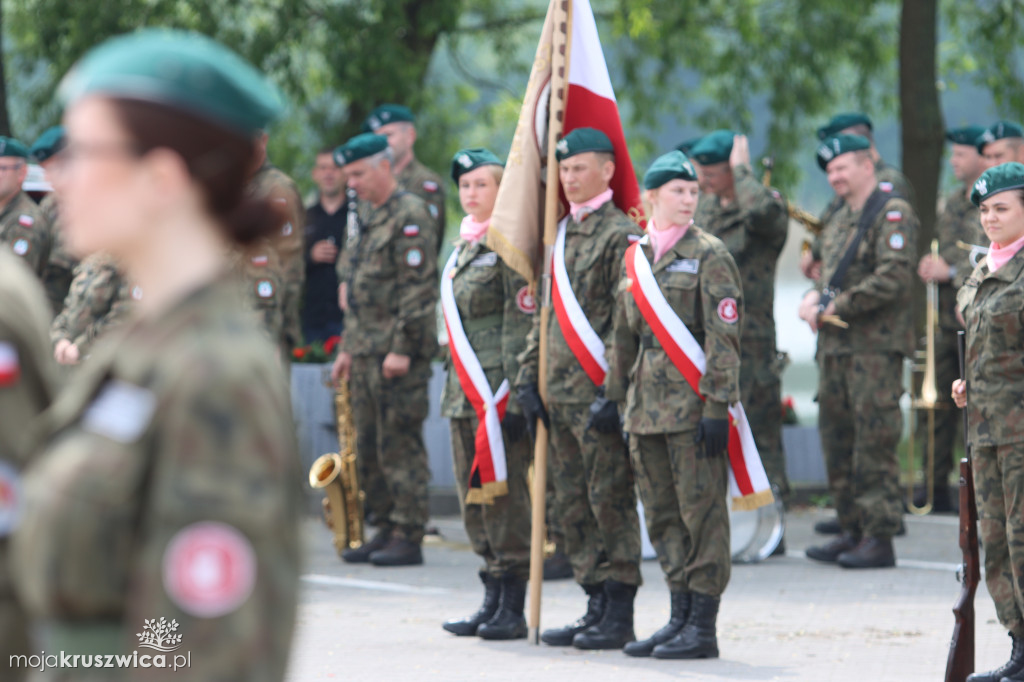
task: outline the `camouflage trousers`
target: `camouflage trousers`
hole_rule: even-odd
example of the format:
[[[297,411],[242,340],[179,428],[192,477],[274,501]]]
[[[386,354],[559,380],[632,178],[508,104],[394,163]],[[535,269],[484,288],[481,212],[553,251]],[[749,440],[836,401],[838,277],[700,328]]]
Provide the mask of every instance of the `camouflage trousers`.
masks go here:
[[[484,571],[497,578],[511,574],[526,581],[529,574],[531,530],[531,507],[527,472],[532,456],[530,439],[525,437],[514,443],[504,437],[508,488],[507,494],[495,497],[492,504],[466,504],[466,499],[471,468],[475,453],[475,439],[478,421],[476,417],[450,419],[451,439],[454,471],[464,524],[473,550],[486,561]]]
[[[641,542],[633,475],[626,446],[618,433],[602,434],[585,426],[590,415],[586,404],[549,404],[550,421],[548,474],[554,485],[556,496],[556,508],[567,554],[573,567],[575,580],[582,585],[597,584],[609,579],[632,585],[641,585],[640,562]]]
[[[740,381],[741,401],[766,473],[770,483],[776,487],[783,501],[788,502],[790,491],[781,436],[782,418],[780,367],[777,350],[774,341],[770,339],[744,339],[741,344],[741,360]]]
[[[1016,637],[1024,637],[1024,530],[1024,443],[1019,443],[973,448],[972,468],[975,481],[976,502],[980,524],[981,541],[984,549],[985,584],[994,601],[998,618],[1001,624]]]
[[[629,435],[630,451],[639,486],[649,536],[656,551],[669,588],[671,592],[691,591],[713,596],[721,596],[731,576],[730,527],[727,498],[728,462],[725,456],[707,458],[699,455],[693,440],[694,431],[652,435]]]
[[[959,378],[959,366],[956,331],[943,329],[936,336],[935,371],[939,409],[936,409],[934,447],[934,474],[936,486],[948,485],[950,476],[959,463],[954,454],[955,443],[960,442],[958,435],[962,430],[962,415],[951,400],[950,389],[953,382]],[[928,435],[927,412],[919,410],[915,417],[917,421],[915,433],[917,452],[915,456],[920,463],[924,475],[923,480],[927,482],[927,439]]]
[[[891,538],[900,528],[902,505],[899,489],[897,450],[903,421],[898,401],[902,393],[902,356],[897,353],[859,353],[847,355],[828,355],[820,358],[819,393],[819,431],[826,462],[830,487],[842,530],[856,537],[866,535],[882,539]]]
[[[427,383],[430,375],[429,360],[414,359],[407,375],[385,380],[381,373],[382,358],[369,356],[355,356],[352,362],[350,381],[352,414],[356,432],[356,449],[360,467],[361,485],[365,493],[367,510],[379,519],[380,526],[397,529],[414,542],[421,542],[428,517],[428,486],[430,474],[421,428],[428,411]]]

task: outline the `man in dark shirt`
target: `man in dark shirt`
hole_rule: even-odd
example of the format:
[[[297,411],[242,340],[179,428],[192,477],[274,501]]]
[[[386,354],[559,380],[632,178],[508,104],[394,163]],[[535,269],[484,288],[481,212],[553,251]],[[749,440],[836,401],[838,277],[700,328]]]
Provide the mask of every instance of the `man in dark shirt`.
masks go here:
[[[305,343],[322,342],[332,335],[340,335],[343,327],[343,314],[338,305],[338,281],[335,265],[345,242],[347,207],[345,190],[346,180],[345,171],[334,163],[332,149],[318,151],[315,165],[312,171],[312,177],[319,190],[319,201],[307,209],[305,240],[306,285],[304,296],[302,315],[302,326]]]

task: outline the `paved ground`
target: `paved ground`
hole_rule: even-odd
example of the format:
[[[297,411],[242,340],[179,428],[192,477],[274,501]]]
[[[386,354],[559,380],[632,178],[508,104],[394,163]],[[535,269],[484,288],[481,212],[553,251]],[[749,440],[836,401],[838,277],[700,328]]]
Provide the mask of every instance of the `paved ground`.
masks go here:
[[[334,554],[327,531],[311,519],[306,528],[307,567],[289,680],[305,682],[316,680],[543,680],[599,682],[624,679],[663,680],[810,680],[941,681],[953,622],[950,610],[959,590],[954,571],[959,559],[955,516],[907,517],[908,535],[896,540],[898,568],[852,572],[811,562],[802,556],[805,546],[819,542],[810,527],[827,512],[808,510],[788,515],[787,555],[756,565],[736,566],[719,614],[720,659],[708,661],[664,661],[630,658],[617,651],[593,652],[531,645],[523,641],[500,643],[451,636],[439,627],[444,619],[470,614],[478,607],[482,591],[475,573],[479,562],[469,549],[458,518],[434,519],[444,538],[426,545],[423,567],[386,569],[343,564]],[[636,631],[642,638],[668,620],[668,593],[655,560],[643,564],[644,584],[637,596]],[[975,603],[978,615],[977,655],[979,668],[995,667],[1008,657],[1009,641],[995,620],[993,604],[981,584]],[[563,625],[579,616],[584,608],[583,592],[571,581],[545,582],[541,628]]]

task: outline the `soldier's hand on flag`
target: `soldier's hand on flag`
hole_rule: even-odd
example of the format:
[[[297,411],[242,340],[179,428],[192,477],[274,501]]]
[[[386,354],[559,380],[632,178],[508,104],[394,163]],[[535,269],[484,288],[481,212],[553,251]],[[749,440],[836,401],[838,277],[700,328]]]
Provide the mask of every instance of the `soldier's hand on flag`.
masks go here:
[[[532,438],[536,436],[536,422],[538,418],[543,422],[546,428],[550,428],[550,424],[549,417],[539,393],[536,384],[530,383],[520,387],[517,392],[517,399],[523,412],[529,432]]]

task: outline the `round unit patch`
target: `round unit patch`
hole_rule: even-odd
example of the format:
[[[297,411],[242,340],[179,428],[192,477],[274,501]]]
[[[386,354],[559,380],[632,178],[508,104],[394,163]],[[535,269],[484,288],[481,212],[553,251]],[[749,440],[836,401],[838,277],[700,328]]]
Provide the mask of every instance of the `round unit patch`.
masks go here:
[[[739,320],[738,305],[734,298],[730,297],[721,300],[717,308],[718,315],[722,321],[731,324],[735,324]]]
[[[19,474],[10,464],[0,460],[0,537],[5,537],[13,531],[20,517],[23,502],[23,498]]]
[[[287,221],[282,228],[282,235],[286,236],[290,236],[293,232],[293,228],[291,223]]]
[[[256,291],[258,296],[265,299],[270,298],[274,295],[274,285],[270,280],[262,279],[256,283]]]
[[[438,192],[439,187],[438,183],[429,180],[423,182],[422,186],[425,191],[432,193]]]
[[[256,555],[248,539],[234,527],[218,522],[199,522],[186,527],[179,531],[169,543],[163,557],[163,581],[165,590],[173,602],[188,614],[202,618],[215,618],[232,612],[244,603],[252,592],[256,578]]]
[[[131,293],[131,298],[136,301],[141,300],[143,296],[143,292],[141,287],[137,285],[132,288]]]
[[[533,314],[536,310],[536,301],[534,296],[530,291],[528,286],[524,286],[516,293],[516,304],[520,311],[526,314]]]
[[[413,267],[418,267],[421,265],[423,258],[423,252],[418,248],[410,248],[405,253],[405,261],[408,266]]]
[[[898,231],[891,233],[888,242],[890,248],[897,251],[901,251],[905,245],[905,239],[902,233]]]
[[[26,255],[30,249],[28,241],[24,239],[19,239],[14,242],[12,248],[13,252],[17,255],[22,256]]]

